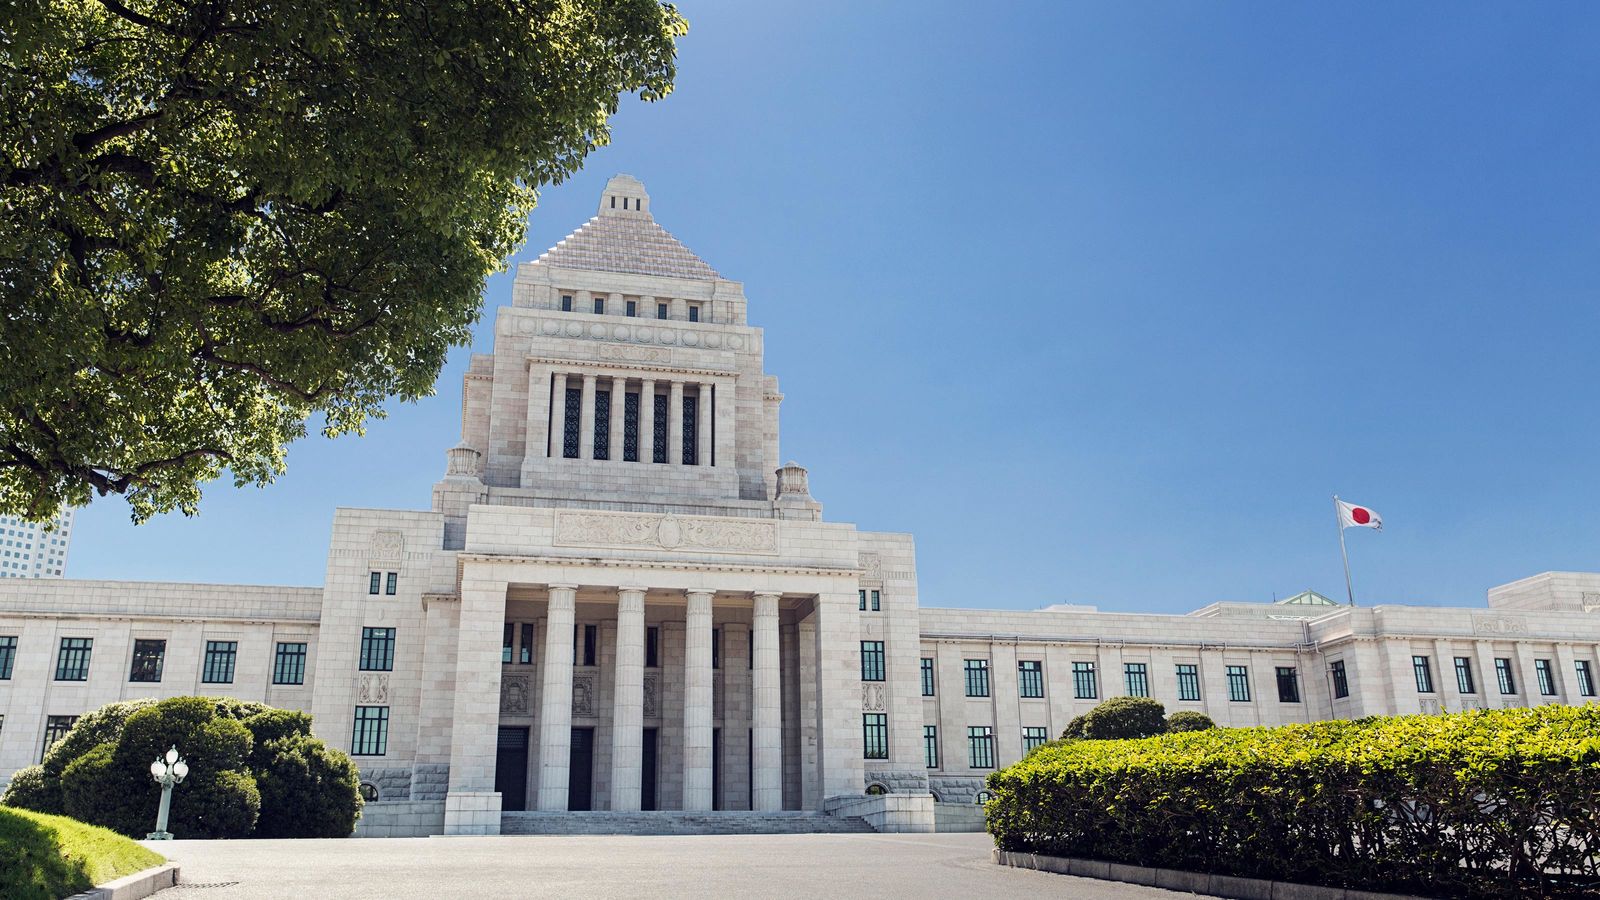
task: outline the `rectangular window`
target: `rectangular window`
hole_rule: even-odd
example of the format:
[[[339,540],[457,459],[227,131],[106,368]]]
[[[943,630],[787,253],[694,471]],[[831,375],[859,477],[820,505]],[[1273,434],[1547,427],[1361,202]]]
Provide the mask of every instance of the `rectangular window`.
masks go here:
[[[10,680],[12,676],[18,640],[16,636],[0,636],[0,680]]]
[[[361,635],[359,667],[360,671],[392,671],[393,667],[396,629],[389,627],[364,627]],[[508,661],[503,652],[503,661]]]
[[[993,739],[992,726],[970,726],[968,730],[969,748],[969,764],[971,768],[986,769],[994,767]]]
[[[357,706],[355,710],[353,730],[351,755],[362,756],[381,756],[386,754],[389,719],[389,706]]]
[[[534,623],[520,623],[520,646],[518,660],[520,664],[529,664],[533,663],[534,641]]]
[[[1595,697],[1595,689],[1589,662],[1584,660],[1576,660],[1575,665],[1578,694],[1587,697]]]
[[[858,591],[858,611],[867,611],[867,592],[864,588]]]
[[[863,719],[864,759],[888,759],[887,716],[883,713],[864,713]]]
[[[91,657],[93,638],[61,638],[56,675],[56,681],[86,681]]]
[[[625,302],[626,315],[629,317],[637,317],[637,301],[629,300]]]
[[[273,679],[274,685],[303,685],[307,650],[307,644],[302,642],[281,642],[276,645]]]
[[[1301,702],[1297,671],[1295,667],[1280,667],[1275,667],[1276,680],[1280,703],[1297,703]]]
[[[582,645],[581,665],[587,667],[596,666],[597,625],[575,625],[575,664],[579,658],[577,654],[577,638],[581,627]],[[715,632],[713,632],[713,648],[715,648]]]
[[[682,416],[681,420],[682,440],[682,452],[681,457],[683,465],[698,465],[697,451],[698,439],[697,433],[698,425],[698,397],[692,396],[684,396],[682,402]]]
[[[1201,699],[1199,676],[1197,664],[1176,664],[1176,670],[1178,697],[1179,701],[1197,701]]]
[[[605,308],[605,302],[604,298],[593,298],[593,312],[598,315],[604,314]]]
[[[935,696],[934,662],[933,658],[921,658],[921,680],[922,696],[927,697]]]
[[[608,390],[596,390],[594,396],[594,422],[592,448],[593,460],[610,460],[610,427],[612,391]]]
[[[926,767],[930,769],[938,768],[939,755],[938,750],[937,725],[924,725],[924,743]]]
[[[502,664],[508,664],[512,662],[514,649],[515,628],[513,623],[506,622],[503,627]]]
[[[1226,675],[1228,686],[1229,700],[1235,702],[1250,702],[1250,693],[1247,667],[1242,665],[1231,665],[1226,667]]]
[[[1535,667],[1539,690],[1542,695],[1554,697],[1557,693],[1551,661],[1547,659],[1535,659]]]
[[[625,392],[624,397],[624,410],[623,459],[627,462],[639,462],[640,412],[640,394],[636,392]]]
[[[573,308],[573,297],[570,295],[562,295],[560,299],[560,310],[564,312],[571,312]]]
[[[717,669],[721,667],[721,628],[713,628],[711,634],[712,668]]]
[[[660,629],[656,625],[646,628],[645,659],[645,667],[650,668],[659,668],[659,645]]]
[[[1125,672],[1126,695],[1132,697],[1149,697],[1147,666],[1145,663],[1125,663]]]
[[[1044,684],[1042,674],[1042,662],[1035,660],[1024,660],[1018,662],[1018,672],[1019,694],[1021,698],[1044,698]]]
[[[129,679],[130,682],[157,683],[161,682],[166,641],[153,639],[140,639],[134,641],[133,653]]]
[[[1430,693],[1434,691],[1429,657],[1420,655],[1413,655],[1414,674],[1417,690],[1422,693]]]
[[[1495,658],[1495,667],[1500,694],[1511,695],[1516,693],[1515,680],[1511,659],[1507,658]]]
[[[582,387],[566,387],[562,410],[562,458],[578,459],[580,447],[580,424],[582,401]]]
[[[669,398],[666,394],[655,394],[652,399],[653,420],[652,459],[654,463],[664,463],[668,462],[667,445],[668,414]]]
[[[700,309],[698,305],[689,305],[687,309],[688,315],[688,320],[691,322],[696,322],[700,321]]]
[[[872,612],[881,611],[881,590],[870,590],[871,603],[870,608]]]
[[[376,595],[380,594],[381,579],[382,573],[375,571],[370,573],[369,580],[369,594]]]
[[[966,697],[990,697],[988,661],[983,659],[968,659],[964,661],[965,673]]]
[[[1330,669],[1333,685],[1333,691],[1335,699],[1342,699],[1349,696],[1349,687],[1345,663],[1342,659],[1331,663]]]
[[[861,659],[861,681],[880,682],[885,680],[885,653],[883,641],[861,641],[860,645]]]
[[[41,749],[40,761],[42,762],[49,749],[66,735],[77,721],[78,716],[72,715],[70,716],[48,716]]]
[[[1073,662],[1074,695],[1076,699],[1097,699],[1097,678],[1094,662]]]
[[[1048,738],[1046,728],[1042,727],[1023,727],[1022,732],[1022,749],[1025,756],[1037,747],[1047,742]]]
[[[1462,694],[1472,694],[1476,693],[1470,657],[1454,657],[1454,666],[1458,687],[1458,692]]]
[[[229,684],[233,683],[237,649],[237,641],[207,641],[203,660],[202,683]]]
[[[397,584],[398,572],[387,572],[386,577],[385,595],[395,596],[397,592]]]

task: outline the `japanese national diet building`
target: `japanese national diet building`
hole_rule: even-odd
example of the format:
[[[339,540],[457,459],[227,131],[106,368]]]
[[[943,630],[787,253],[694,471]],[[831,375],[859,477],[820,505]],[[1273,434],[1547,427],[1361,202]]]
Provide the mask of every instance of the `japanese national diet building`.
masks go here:
[[[1553,702],[1580,704],[1595,696],[1600,655],[1600,574],[1548,573],[1490,590],[1488,608],[1345,607],[1308,592],[1281,604],[1217,603],[1187,615],[1104,614],[1086,606],[1002,612],[921,607],[912,537],[825,520],[803,468],[780,457],[780,394],[741,283],[724,278],[657,224],[643,184],[620,175],[608,182],[595,217],[516,275],[512,305],[498,309],[492,353],[474,355],[463,383],[461,428],[428,511],[337,509],[323,588],[54,580],[0,582],[0,782],[38,758],[78,715],[113,700],[191,694],[229,695],[312,712],[319,736],[355,756],[369,801],[357,833],[371,835],[650,828],[650,821],[785,823],[799,831],[851,824],[890,831],[973,827],[983,779],[1109,695],[1147,695],[1230,726]]]

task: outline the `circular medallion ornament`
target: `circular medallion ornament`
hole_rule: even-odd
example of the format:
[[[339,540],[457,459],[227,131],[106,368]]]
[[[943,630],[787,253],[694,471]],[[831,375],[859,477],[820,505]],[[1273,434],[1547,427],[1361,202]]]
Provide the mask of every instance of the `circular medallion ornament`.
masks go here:
[[[646,327],[640,327],[635,330],[635,339],[640,342],[647,343],[653,341],[654,336],[653,329]]]
[[[618,325],[613,328],[612,334],[614,339],[619,340],[627,340],[629,336],[629,331],[627,327],[622,325]]]
[[[675,332],[667,330],[662,330],[659,334],[659,341],[663,344],[672,344],[676,342],[677,336]]]
[[[590,336],[594,338],[603,338],[605,334],[605,326],[600,324],[594,324],[590,326],[589,331]]]
[[[670,549],[675,548],[682,543],[682,531],[681,526],[675,518],[667,517],[659,523],[657,531],[657,540],[662,547]]]
[[[556,335],[560,329],[560,323],[550,320],[542,323],[541,329],[544,334],[549,335]]]
[[[716,334],[711,334],[706,337],[705,343],[707,347],[714,348],[720,347],[721,343],[721,336]]]
[[[699,342],[699,336],[693,332],[687,332],[683,335],[682,342],[685,346],[696,346]]]
[[[729,337],[729,347],[735,350],[741,350],[744,346],[744,340],[741,336],[735,335]]]
[[[567,324],[565,328],[565,335],[572,337],[581,337],[583,329],[580,323],[573,322]]]

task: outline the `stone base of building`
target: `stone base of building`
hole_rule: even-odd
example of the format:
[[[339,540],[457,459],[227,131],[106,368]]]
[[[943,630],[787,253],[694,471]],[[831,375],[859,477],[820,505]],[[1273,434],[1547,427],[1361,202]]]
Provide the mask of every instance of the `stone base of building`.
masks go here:
[[[472,792],[452,791],[445,797],[443,833],[447,835],[494,835],[500,833],[501,819],[501,794],[497,792]]]
[[[951,803],[939,802],[934,804],[936,832],[986,832],[986,818],[983,806],[972,803]]]
[[[418,837],[442,834],[445,830],[445,801],[405,801],[370,803],[365,806],[354,833],[353,837]]]
[[[887,794],[830,797],[825,800],[824,809],[828,816],[860,818],[867,822],[875,831],[889,833],[932,833],[935,829],[935,810],[932,796],[926,793],[914,794],[891,793]]]

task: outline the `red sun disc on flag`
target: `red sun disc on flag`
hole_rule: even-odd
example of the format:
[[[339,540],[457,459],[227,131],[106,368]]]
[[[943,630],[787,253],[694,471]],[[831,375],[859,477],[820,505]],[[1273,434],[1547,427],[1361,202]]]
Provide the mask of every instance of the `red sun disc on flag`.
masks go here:
[[[1352,507],[1350,513],[1352,519],[1356,524],[1363,525],[1368,524],[1371,520],[1371,515],[1368,510],[1360,507]]]

